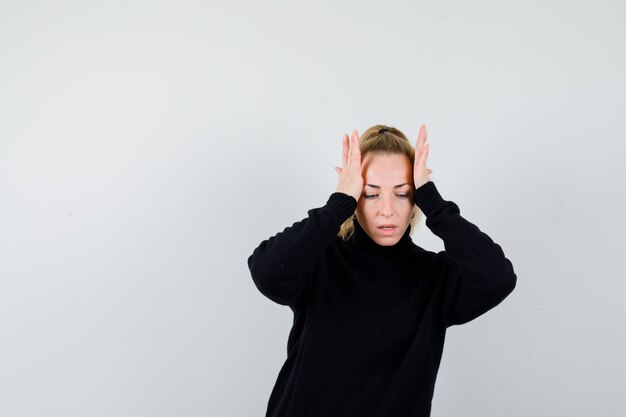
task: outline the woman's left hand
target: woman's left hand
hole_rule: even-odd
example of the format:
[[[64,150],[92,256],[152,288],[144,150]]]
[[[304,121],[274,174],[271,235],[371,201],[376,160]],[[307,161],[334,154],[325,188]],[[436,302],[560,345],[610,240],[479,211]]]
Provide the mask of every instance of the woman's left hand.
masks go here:
[[[427,137],[427,132],[426,125],[421,125],[419,133],[417,143],[415,147],[415,152],[413,176],[414,184],[416,189],[425,184],[431,180],[429,175],[433,171],[426,167],[429,150],[429,144],[425,144]]]

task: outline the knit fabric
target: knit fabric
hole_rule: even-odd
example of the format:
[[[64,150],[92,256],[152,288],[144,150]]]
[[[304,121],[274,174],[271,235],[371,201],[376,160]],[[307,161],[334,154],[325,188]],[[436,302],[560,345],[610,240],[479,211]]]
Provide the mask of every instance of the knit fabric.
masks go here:
[[[398,243],[392,246],[381,246],[371,239],[356,220],[354,233],[346,242],[337,235],[341,224],[353,214],[358,204],[354,197],[338,192],[332,193],[324,206],[309,210],[307,217],[262,242],[247,260],[254,283],[260,292],[272,301],[292,308],[294,319],[287,343],[287,358],[279,372],[267,406],[266,417],[362,417],[366,416],[429,417],[447,327],[469,322],[496,306],[514,290],[517,278],[511,263],[505,256],[500,246],[473,224],[463,218],[457,205],[442,198],[434,183],[430,181],[414,190],[414,201],[426,216],[426,226],[444,242],[445,250],[437,253],[423,249],[412,242],[408,228]]]

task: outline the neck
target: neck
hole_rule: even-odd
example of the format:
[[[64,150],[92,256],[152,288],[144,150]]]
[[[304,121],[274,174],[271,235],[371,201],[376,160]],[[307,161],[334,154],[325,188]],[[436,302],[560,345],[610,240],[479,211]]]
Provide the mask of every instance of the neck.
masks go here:
[[[373,255],[388,256],[394,256],[402,253],[410,248],[412,241],[410,237],[410,233],[411,229],[410,224],[406,229],[403,235],[397,243],[391,246],[386,246],[380,245],[373,240],[362,227],[356,218],[353,219],[354,227],[354,232],[349,241],[356,248]]]

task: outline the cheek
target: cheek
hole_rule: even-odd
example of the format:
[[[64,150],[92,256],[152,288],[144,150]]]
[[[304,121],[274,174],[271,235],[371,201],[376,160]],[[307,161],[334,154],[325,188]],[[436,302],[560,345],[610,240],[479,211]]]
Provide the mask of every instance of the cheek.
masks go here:
[[[399,199],[395,201],[395,208],[398,210],[410,210],[414,207],[414,202],[411,200],[407,198],[403,199]]]
[[[376,210],[375,206],[374,206],[368,202],[363,203],[365,204],[359,204],[357,207],[356,211],[359,217],[363,219],[368,219],[375,216]]]
[[[415,204],[411,201],[406,201],[402,204],[399,204],[397,208],[399,213],[403,213],[401,214],[406,217],[410,217],[413,211]]]

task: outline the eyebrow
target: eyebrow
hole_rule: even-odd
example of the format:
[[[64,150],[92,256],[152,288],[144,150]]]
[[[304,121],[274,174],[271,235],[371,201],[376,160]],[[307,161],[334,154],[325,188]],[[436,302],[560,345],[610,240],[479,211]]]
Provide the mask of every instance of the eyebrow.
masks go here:
[[[365,184],[365,186],[368,186],[373,188],[380,189],[381,187],[377,185],[369,184]],[[409,185],[408,183],[404,183],[402,184],[401,184],[394,186],[394,190],[396,188],[399,188],[405,185]]]

